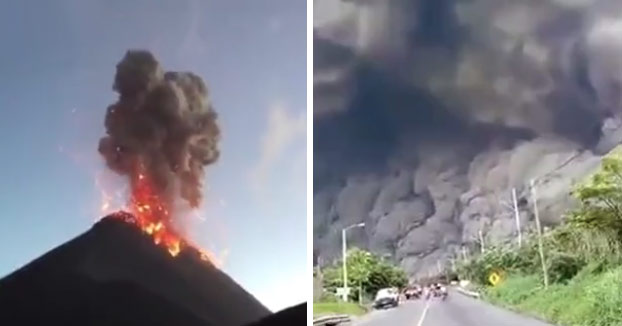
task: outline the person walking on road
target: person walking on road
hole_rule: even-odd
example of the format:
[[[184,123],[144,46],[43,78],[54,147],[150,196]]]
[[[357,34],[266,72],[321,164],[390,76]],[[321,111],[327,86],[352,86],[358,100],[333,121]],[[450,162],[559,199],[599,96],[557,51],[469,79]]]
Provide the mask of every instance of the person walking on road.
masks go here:
[[[429,300],[432,294],[432,287],[430,285],[426,285],[423,289],[423,294],[426,300]]]
[[[440,293],[443,301],[445,301],[447,299],[448,295],[448,291],[446,286],[445,285],[441,285],[440,289]]]

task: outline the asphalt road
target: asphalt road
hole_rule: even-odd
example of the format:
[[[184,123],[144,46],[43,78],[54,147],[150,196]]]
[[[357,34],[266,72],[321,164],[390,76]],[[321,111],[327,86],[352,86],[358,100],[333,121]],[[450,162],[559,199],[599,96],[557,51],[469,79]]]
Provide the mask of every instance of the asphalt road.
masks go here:
[[[384,325],[401,326],[524,326],[552,326],[552,325],[505,310],[463,295],[453,291],[445,302],[439,299],[403,301],[398,307],[385,310],[374,311],[354,323],[355,326],[380,326]]]

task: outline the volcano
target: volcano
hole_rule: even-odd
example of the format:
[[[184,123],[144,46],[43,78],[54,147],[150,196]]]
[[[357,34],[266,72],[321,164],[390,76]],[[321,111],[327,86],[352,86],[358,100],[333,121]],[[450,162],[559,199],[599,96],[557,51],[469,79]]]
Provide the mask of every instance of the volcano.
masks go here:
[[[163,247],[155,245],[152,238],[135,226],[115,216],[108,216],[99,221],[87,232],[56,248],[0,280],[0,325],[48,324],[59,325],[168,325],[173,326],[244,325],[263,320],[270,316],[270,311],[232,279],[209,262],[201,258],[201,253],[191,247],[186,247],[174,257]]]

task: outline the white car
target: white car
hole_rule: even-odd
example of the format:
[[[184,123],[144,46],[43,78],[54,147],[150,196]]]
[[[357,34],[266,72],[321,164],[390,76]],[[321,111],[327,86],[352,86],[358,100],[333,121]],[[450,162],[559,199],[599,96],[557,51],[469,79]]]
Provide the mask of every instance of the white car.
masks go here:
[[[381,309],[387,307],[397,307],[399,304],[399,292],[397,288],[385,288],[378,291],[373,305],[377,309]]]

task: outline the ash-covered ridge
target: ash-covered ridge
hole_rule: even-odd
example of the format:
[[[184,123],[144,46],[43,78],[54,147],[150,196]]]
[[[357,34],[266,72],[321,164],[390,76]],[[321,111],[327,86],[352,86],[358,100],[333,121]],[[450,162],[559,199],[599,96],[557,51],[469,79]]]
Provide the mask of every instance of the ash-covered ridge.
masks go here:
[[[516,187],[523,229],[533,228],[532,204],[528,186],[531,179],[536,179],[539,211],[545,225],[556,225],[573,202],[568,194],[573,184],[598,167],[601,156],[621,142],[622,46],[622,2],[603,0],[496,1],[422,0],[361,1],[317,0],[314,4],[314,248],[325,262],[339,256],[341,227],[365,221],[366,229],[349,231],[350,243],[390,256],[404,266],[411,276],[424,275],[460,252],[463,246],[473,249],[481,231],[487,242],[508,241],[518,234],[511,207],[511,189]]]

